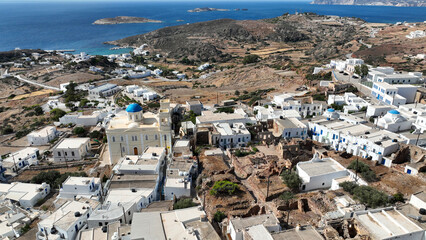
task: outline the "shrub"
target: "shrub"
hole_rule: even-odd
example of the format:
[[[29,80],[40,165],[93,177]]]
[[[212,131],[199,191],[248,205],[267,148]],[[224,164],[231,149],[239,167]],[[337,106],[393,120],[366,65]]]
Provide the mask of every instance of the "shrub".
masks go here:
[[[40,184],[44,182],[45,182],[51,186],[53,188],[59,188],[64,181],[70,176],[83,177],[87,177],[87,174],[84,172],[69,172],[61,174],[59,171],[53,170],[49,170],[51,171],[47,171],[41,172],[32,178],[30,182]]]
[[[285,171],[282,172],[281,176],[284,182],[290,189],[294,191],[298,191],[300,186],[302,183],[302,181],[296,172],[289,170]]]
[[[288,202],[293,199],[294,199],[294,195],[293,193],[289,191],[286,191],[282,193],[279,197],[279,199],[284,200],[282,201]]]
[[[175,203],[174,204],[173,208],[176,209],[180,209],[192,207],[198,205],[192,201],[192,198],[181,198]]]
[[[222,222],[223,219],[226,218],[226,215],[222,212],[218,210],[214,215],[214,220],[219,223]]]
[[[367,205],[370,207],[374,208],[387,205],[389,201],[389,199],[388,195],[372,187],[368,186],[359,186],[356,184],[352,182],[345,182],[340,184],[340,185],[343,189],[345,191],[353,195],[354,199],[358,200],[363,204]]]
[[[252,54],[245,56],[243,59],[243,64],[247,64],[254,63],[258,61],[260,57],[257,55]]]
[[[392,196],[391,202],[393,203],[400,202],[404,202],[404,195],[401,193],[399,192],[397,193]]]
[[[238,184],[226,180],[222,180],[216,182],[213,187],[210,191],[210,194],[215,196],[220,195],[232,195],[236,193],[239,189],[239,188]]]
[[[354,160],[356,161],[352,161],[348,167],[348,169],[352,169],[360,173],[363,179],[367,181],[368,182],[373,182],[378,181],[378,179],[374,171],[372,171],[368,165],[362,162],[358,161]]]

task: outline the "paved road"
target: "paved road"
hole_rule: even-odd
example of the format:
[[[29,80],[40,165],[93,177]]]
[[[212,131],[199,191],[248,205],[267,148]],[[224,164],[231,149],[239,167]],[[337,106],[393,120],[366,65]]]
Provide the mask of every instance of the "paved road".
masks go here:
[[[56,87],[54,87],[47,85],[36,82],[29,80],[25,79],[19,75],[12,75],[15,77],[19,80],[30,84],[45,88],[50,89],[57,91],[61,90],[60,89]]]

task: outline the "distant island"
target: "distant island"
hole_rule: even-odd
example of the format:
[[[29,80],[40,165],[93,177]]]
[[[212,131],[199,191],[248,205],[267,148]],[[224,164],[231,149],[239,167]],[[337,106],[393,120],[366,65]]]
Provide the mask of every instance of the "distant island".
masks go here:
[[[230,9],[222,9],[214,8],[204,7],[202,8],[197,8],[190,10],[187,11],[190,12],[204,12],[219,11],[230,11]]]
[[[426,0],[315,0],[311,2],[311,4],[326,5],[361,5],[382,6],[386,6],[407,7],[426,7]]]
[[[163,21],[148,19],[149,18],[138,17],[120,16],[116,16],[118,17],[110,18],[105,18],[97,20],[92,24],[102,25],[119,24],[138,23],[160,23]]]

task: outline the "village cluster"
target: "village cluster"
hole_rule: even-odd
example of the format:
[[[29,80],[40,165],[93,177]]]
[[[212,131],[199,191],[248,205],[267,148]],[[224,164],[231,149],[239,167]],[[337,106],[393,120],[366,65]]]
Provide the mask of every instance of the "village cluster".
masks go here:
[[[426,236],[426,186],[425,182],[426,162],[426,92],[424,76],[419,72],[399,72],[390,67],[374,67],[366,65],[362,59],[331,60],[330,64],[313,69],[315,75],[330,75],[332,80],[320,81],[317,86],[306,86],[295,92],[269,92],[250,106],[237,98],[214,104],[204,104],[194,97],[183,103],[173,102],[149,87],[137,84],[122,86],[111,83],[64,83],[56,88],[62,94],[52,96],[42,108],[44,113],[64,112],[51,125],[44,126],[26,135],[19,150],[3,155],[0,164],[0,239],[16,239],[28,231],[34,231],[37,239],[67,239],[71,240],[210,239],[254,240],[265,239],[402,239],[423,240]],[[128,62],[136,55],[148,55],[144,45],[131,54],[109,55],[108,60],[120,66],[110,72],[127,79],[144,78],[153,75],[162,78],[162,69]],[[91,56],[82,53],[77,55],[63,54],[76,64],[90,60]],[[88,95],[84,100],[64,102],[63,96],[72,97],[82,92]],[[93,105],[90,115],[74,109],[89,103]],[[39,172],[26,182],[17,180],[31,172]],[[185,80],[185,74],[173,71],[176,81]],[[101,68],[90,66],[90,72],[104,72]],[[4,71],[3,78],[20,76]],[[197,68],[201,71],[209,68],[211,64],[203,64]],[[64,68],[59,63],[51,68]],[[89,174],[82,171],[89,167]],[[33,59],[41,55],[33,53]]]

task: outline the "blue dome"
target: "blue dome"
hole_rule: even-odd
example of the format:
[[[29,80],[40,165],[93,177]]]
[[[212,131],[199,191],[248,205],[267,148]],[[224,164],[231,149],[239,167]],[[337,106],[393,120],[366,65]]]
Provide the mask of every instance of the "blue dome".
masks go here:
[[[390,110],[389,113],[394,114],[400,114],[400,112],[396,110]]]
[[[135,112],[139,112],[142,111],[142,107],[138,104],[137,103],[133,103],[131,104],[126,108],[126,112],[131,112],[131,113]]]
[[[336,111],[332,108],[327,109],[328,112],[334,112]]]

